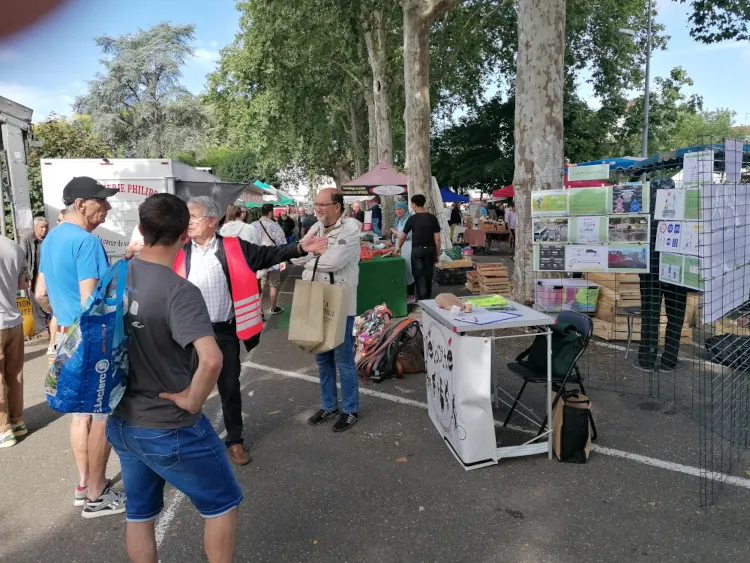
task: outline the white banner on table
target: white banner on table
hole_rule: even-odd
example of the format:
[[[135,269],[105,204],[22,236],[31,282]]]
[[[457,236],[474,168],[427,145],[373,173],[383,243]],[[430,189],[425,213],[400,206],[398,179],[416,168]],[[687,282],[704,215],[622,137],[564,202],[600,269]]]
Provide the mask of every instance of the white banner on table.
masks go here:
[[[423,314],[422,321],[426,366],[426,382],[428,413],[438,431],[450,445],[455,454],[464,465],[493,461],[496,457],[496,444],[491,402],[490,343],[488,339],[457,335],[432,318],[430,314]]]

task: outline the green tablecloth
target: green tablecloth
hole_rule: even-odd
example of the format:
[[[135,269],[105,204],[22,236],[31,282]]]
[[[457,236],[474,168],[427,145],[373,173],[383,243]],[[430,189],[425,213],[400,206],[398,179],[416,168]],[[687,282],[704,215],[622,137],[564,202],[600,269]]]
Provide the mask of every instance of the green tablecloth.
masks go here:
[[[357,295],[357,315],[380,304],[385,303],[395,317],[405,317],[407,313],[406,294],[407,288],[405,259],[399,257],[378,257],[373,260],[360,262],[359,267],[360,271]]]

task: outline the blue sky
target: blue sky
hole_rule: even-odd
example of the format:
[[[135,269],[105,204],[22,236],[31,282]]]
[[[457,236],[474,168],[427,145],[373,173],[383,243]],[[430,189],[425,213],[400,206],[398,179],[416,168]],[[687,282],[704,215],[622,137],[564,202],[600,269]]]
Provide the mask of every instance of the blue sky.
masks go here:
[[[206,74],[212,70],[221,48],[232,41],[237,30],[238,15],[231,0],[70,0],[60,10],[24,33],[0,43],[0,94],[34,109],[35,120],[41,120],[52,111],[62,115],[71,113],[70,105],[74,97],[85,90],[86,84],[100,68],[99,62],[100,54],[92,38],[102,34],[117,35],[148,27],[166,20],[179,24],[192,23],[196,25],[196,55],[185,68],[183,84],[196,94],[204,90]],[[660,10],[659,21],[665,24],[670,38],[669,51],[654,53],[652,65],[652,76],[666,76],[671,68],[682,65],[695,82],[692,92],[702,94],[707,109],[728,108],[735,111],[737,124],[750,124],[750,43],[735,43],[706,46],[696,43],[689,37],[685,7],[670,0],[656,0]],[[591,90],[585,85],[581,92],[585,97]]]

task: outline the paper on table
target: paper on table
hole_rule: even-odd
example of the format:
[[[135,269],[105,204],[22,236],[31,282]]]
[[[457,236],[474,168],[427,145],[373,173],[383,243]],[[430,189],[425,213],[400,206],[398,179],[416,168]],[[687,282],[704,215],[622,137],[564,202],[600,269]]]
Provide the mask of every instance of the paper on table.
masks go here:
[[[503,311],[478,311],[475,313],[466,313],[455,316],[454,319],[463,322],[479,325],[498,323],[503,322],[517,318],[521,316],[520,314]]]

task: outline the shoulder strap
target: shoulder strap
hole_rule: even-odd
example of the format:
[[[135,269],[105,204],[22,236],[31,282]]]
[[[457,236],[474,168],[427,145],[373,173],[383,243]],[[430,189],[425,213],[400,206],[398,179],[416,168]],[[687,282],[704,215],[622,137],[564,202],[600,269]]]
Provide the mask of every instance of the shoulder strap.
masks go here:
[[[271,241],[272,242],[274,246],[278,246],[275,240],[271,236],[263,224],[262,219],[258,221],[258,222],[265,233]]]

